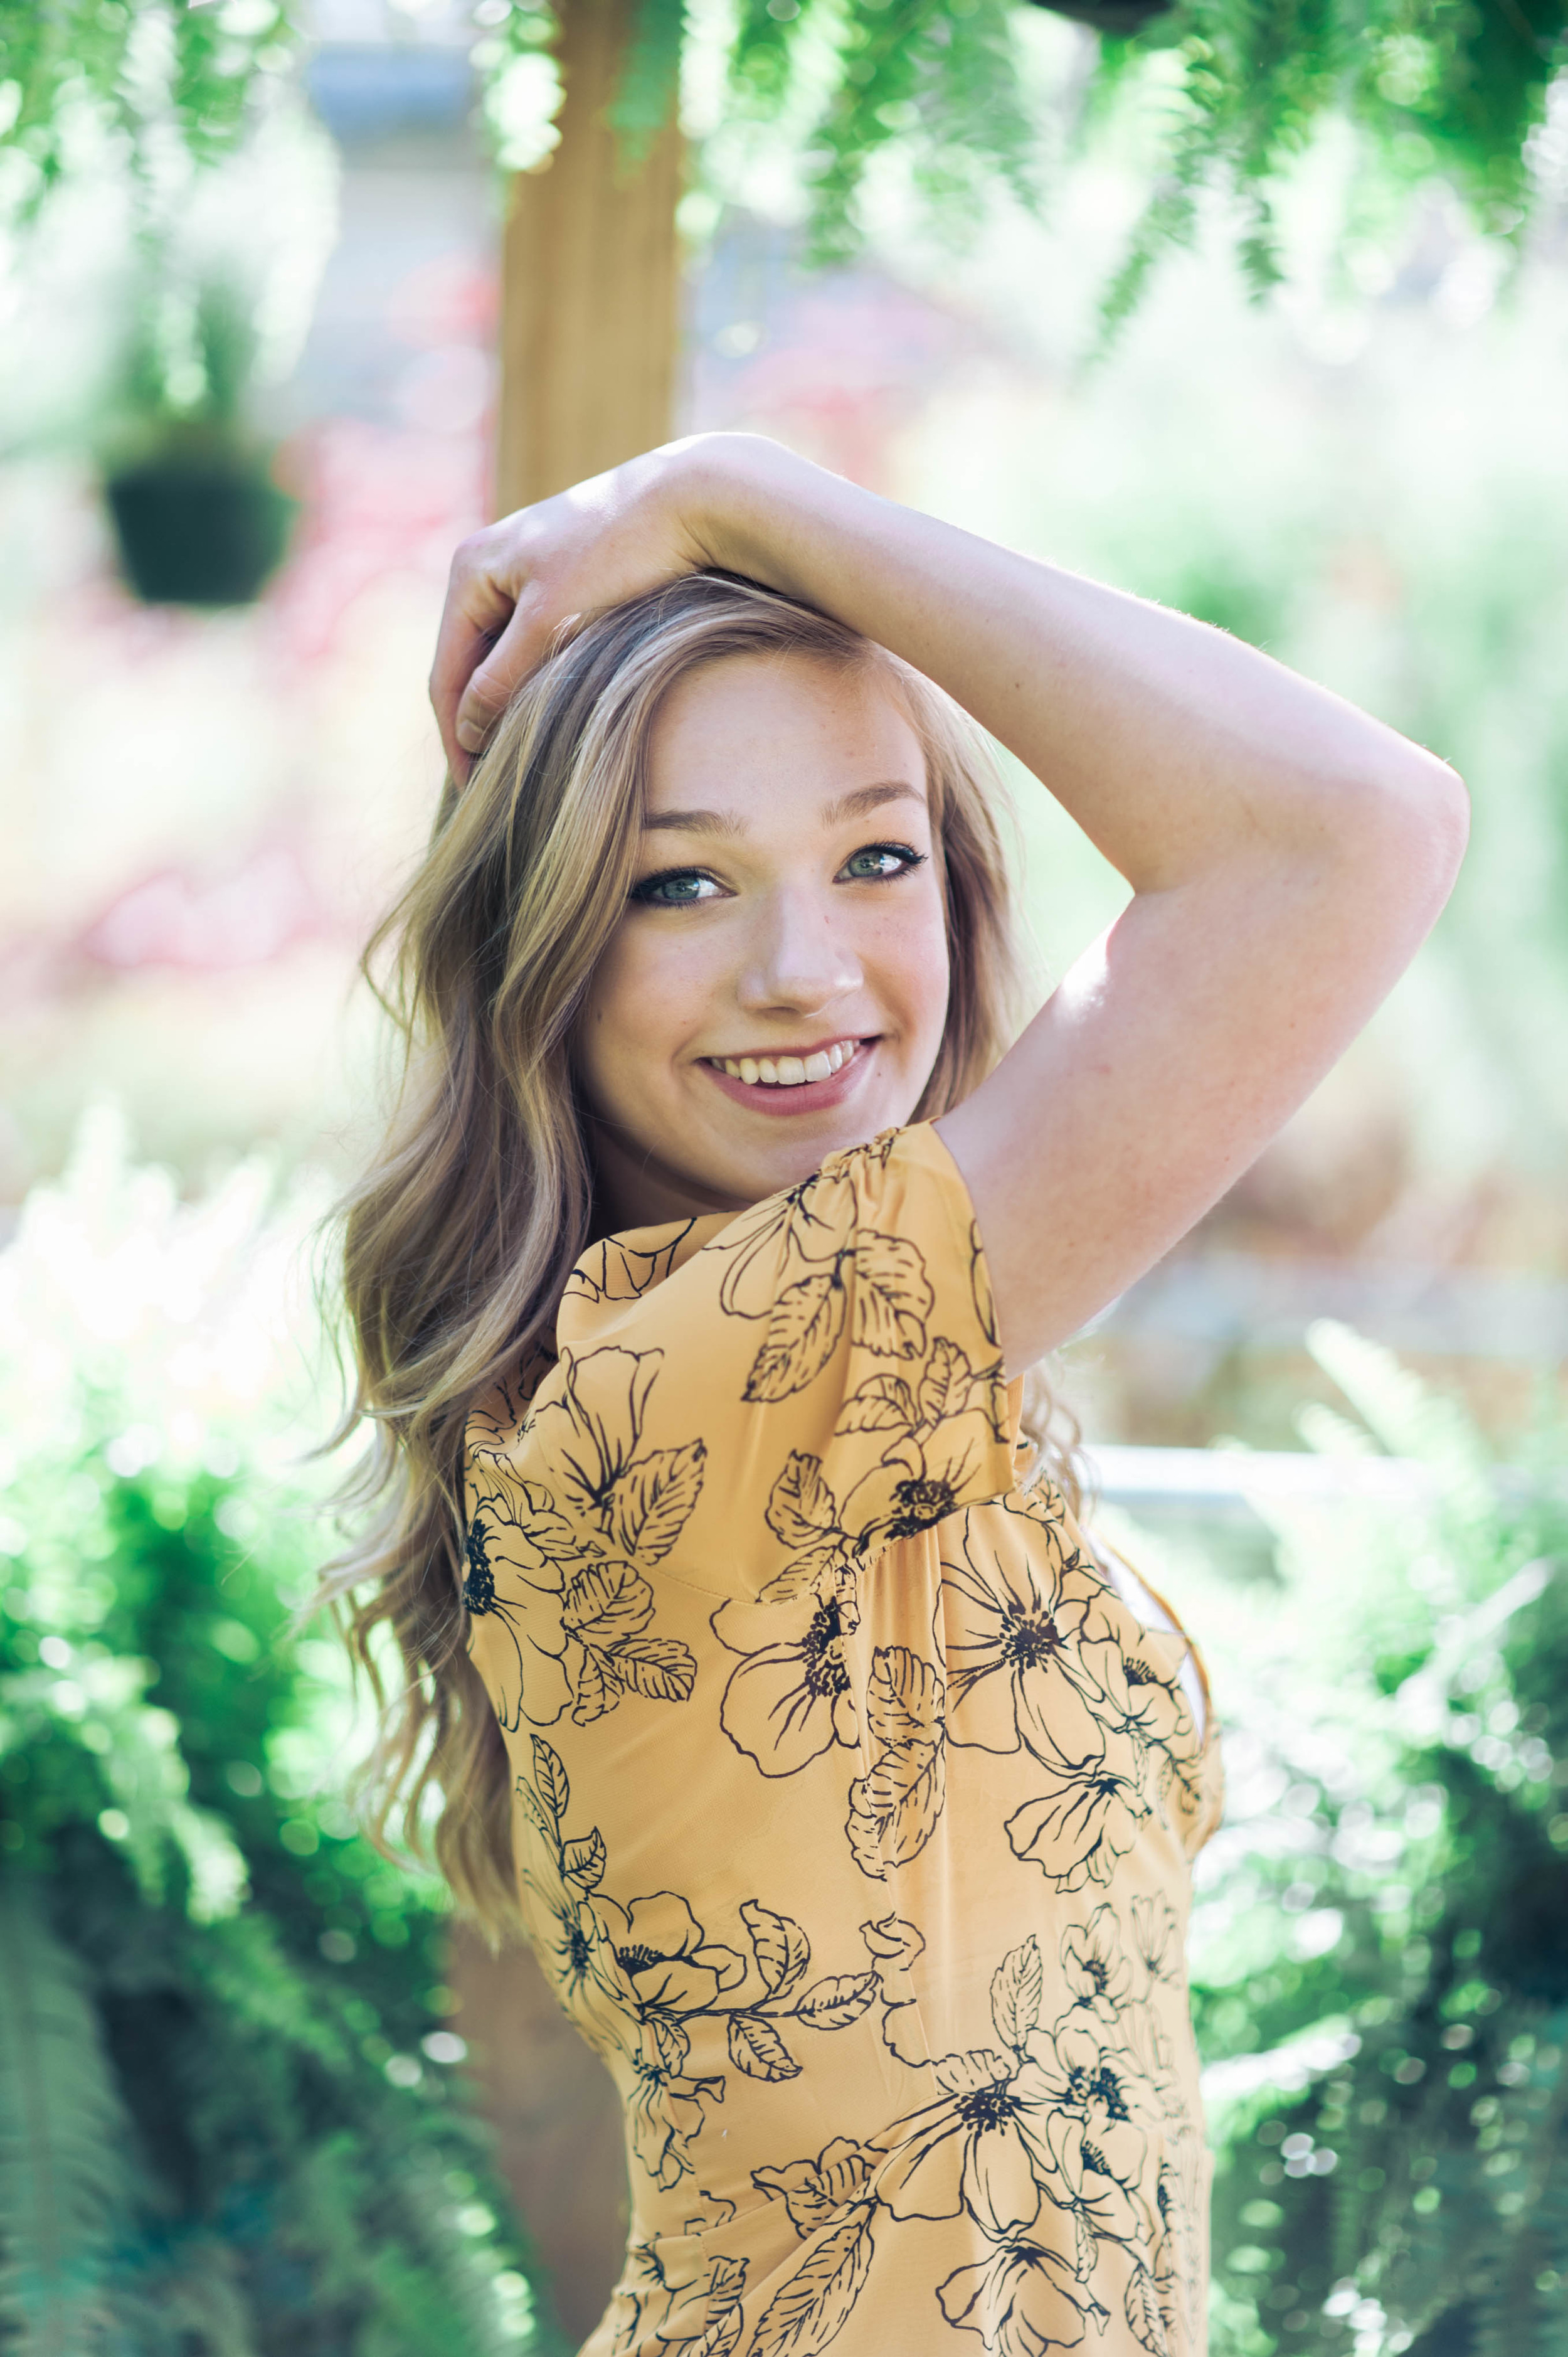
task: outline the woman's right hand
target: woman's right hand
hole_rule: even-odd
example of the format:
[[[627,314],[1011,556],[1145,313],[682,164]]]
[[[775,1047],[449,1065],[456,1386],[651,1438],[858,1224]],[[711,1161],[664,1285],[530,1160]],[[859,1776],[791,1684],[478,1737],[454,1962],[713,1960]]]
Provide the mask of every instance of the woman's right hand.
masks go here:
[[[451,773],[460,783],[519,684],[546,659],[561,627],[720,560],[704,534],[698,485],[713,472],[703,455],[717,437],[698,436],[667,445],[481,529],[461,543],[454,558],[430,681],[430,694]]]

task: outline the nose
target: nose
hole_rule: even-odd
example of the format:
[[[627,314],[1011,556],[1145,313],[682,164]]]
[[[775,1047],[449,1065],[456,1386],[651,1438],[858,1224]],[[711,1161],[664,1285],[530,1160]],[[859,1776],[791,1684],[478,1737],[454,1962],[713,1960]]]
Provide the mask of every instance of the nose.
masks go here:
[[[737,983],[737,1002],[746,1013],[762,1015],[775,1011],[805,1014],[820,1012],[864,985],[862,963],[843,933],[843,919],[831,901],[806,888],[779,888],[759,906]]]

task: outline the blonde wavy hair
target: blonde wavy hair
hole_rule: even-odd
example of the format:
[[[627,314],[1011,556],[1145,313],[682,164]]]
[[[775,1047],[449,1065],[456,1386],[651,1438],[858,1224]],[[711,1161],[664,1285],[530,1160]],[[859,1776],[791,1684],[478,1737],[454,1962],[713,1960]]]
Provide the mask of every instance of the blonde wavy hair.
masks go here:
[[[403,1072],[383,1141],[339,1208],[342,1306],[355,1374],[338,1442],[370,1420],[373,1442],[340,1499],[358,1535],[325,1575],[317,1600],[334,1609],[381,1709],[379,1738],[356,1788],[367,1828],[384,1846],[390,1830],[436,1863],[461,1907],[496,1938],[517,1922],[510,1770],[494,1711],[466,1650],[462,1451],[469,1408],[503,1375],[550,1351],[556,1307],[572,1265],[594,1236],[594,1175],[574,1068],[574,1024],[636,877],[649,748],[664,698],[693,669],[738,656],[790,655],[878,673],[899,700],[921,742],[945,904],[952,983],[943,1039],[914,1118],[949,1110],[993,1067],[1015,1032],[1020,985],[995,772],[982,734],[944,694],[902,662],[816,610],[740,577],[699,572],[586,620],[518,691],[462,791],[447,781],[424,860],[367,946],[362,967],[396,1027]],[[389,1630],[403,1672],[390,1700],[380,1663]]]

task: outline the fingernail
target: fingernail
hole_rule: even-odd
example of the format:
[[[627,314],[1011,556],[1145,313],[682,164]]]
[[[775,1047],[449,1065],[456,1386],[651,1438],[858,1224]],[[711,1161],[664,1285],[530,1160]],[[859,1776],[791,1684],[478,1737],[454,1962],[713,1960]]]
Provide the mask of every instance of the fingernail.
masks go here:
[[[467,752],[477,752],[481,748],[485,740],[486,731],[483,725],[471,719],[458,719],[455,732],[458,743]]]

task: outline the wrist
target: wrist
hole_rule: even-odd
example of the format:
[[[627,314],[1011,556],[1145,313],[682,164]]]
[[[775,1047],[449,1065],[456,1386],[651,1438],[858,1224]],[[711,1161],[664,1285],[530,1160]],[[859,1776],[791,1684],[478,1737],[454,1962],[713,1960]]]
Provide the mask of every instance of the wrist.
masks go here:
[[[783,547],[789,520],[811,478],[822,472],[767,436],[741,432],[710,432],[667,446],[673,464],[669,483],[682,527],[700,549],[703,565],[743,575],[785,591],[800,594],[787,574]]]

